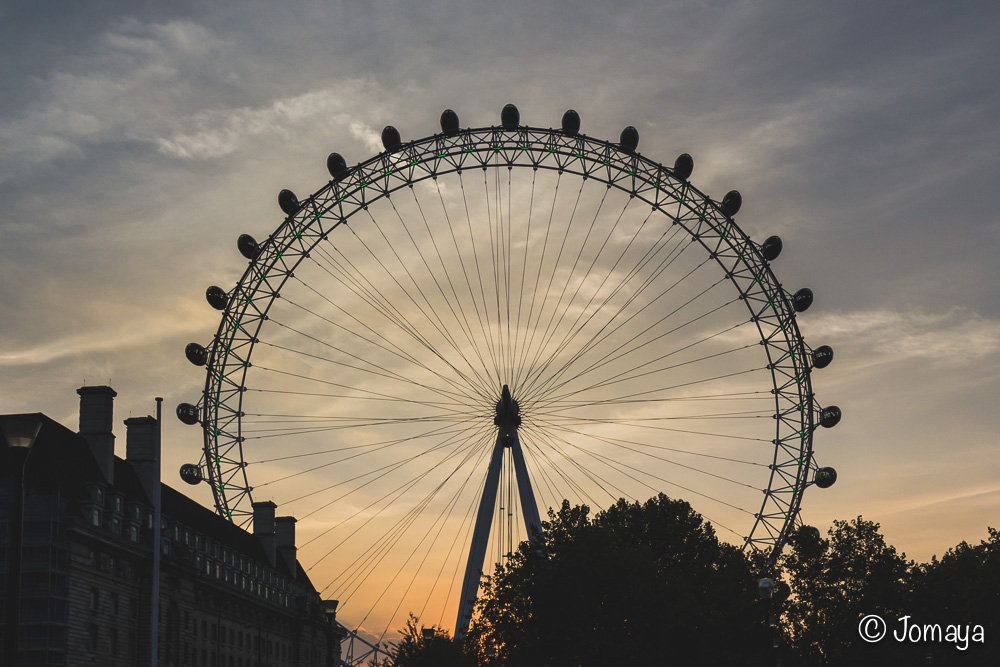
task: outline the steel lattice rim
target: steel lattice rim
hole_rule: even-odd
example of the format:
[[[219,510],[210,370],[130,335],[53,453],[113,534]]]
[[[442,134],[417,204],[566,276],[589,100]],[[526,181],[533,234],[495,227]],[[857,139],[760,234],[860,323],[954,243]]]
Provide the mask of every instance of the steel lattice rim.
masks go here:
[[[790,294],[779,284],[761,250],[711,198],[673,174],[673,170],[610,142],[548,129],[521,126],[466,129],[416,140],[376,155],[350,169],[312,195],[271,234],[232,291],[208,355],[206,383],[197,411],[204,430],[204,467],[220,514],[243,526],[251,520],[252,488],[247,477],[242,448],[243,399],[253,351],[272,304],[302,261],[335,230],[379,199],[425,180],[463,171],[507,167],[553,170],[606,184],[665,214],[673,224],[681,225],[713,258],[745,302],[767,355],[773,385],[775,426],[774,455],[763,501],[744,544],[775,557],[797,520],[803,494],[817,468],[813,458],[813,431],[818,427],[820,409],[811,387],[811,351],[799,332]]]

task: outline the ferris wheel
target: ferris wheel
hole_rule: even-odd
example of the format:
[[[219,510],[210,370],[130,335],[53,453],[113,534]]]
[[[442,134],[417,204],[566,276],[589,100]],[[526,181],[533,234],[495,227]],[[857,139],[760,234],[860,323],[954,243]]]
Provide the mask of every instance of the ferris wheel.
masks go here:
[[[716,201],[690,184],[694,161],[685,153],[668,167],[639,154],[636,128],[627,127],[615,143],[581,135],[579,114],[568,110],[556,130],[522,125],[516,106],[506,105],[497,126],[462,128],[454,111],[441,114],[441,132],[405,143],[391,125],[382,131],[384,151],[352,167],[337,152],[328,157],[329,181],[306,199],[283,189],[277,199],[285,217],[265,239],[243,234],[236,243],[248,266],[234,288],[208,287],[206,300],[223,315],[210,345],[188,344],[186,358],[207,371],[199,402],[178,405],[178,418],[205,431],[202,460],[181,468],[185,481],[210,484],[218,512],[240,526],[250,523],[254,498],[270,497],[300,521],[300,559],[323,594],[340,599],[343,622],[377,640],[402,627],[408,613],[465,634],[482,573],[541,528],[544,511],[566,500],[595,508],[663,493],[689,501],[724,539],[763,552],[772,564],[797,520],[805,489],[833,485],[837,473],[813,459],[813,432],[839,423],[841,410],[820,405],[813,393],[812,372],[831,363],[833,349],[806,345],[796,320],[814,301],[810,289],[785,290],[771,270],[783,247],[776,235],[755,243],[734,221],[743,200],[735,190]]]

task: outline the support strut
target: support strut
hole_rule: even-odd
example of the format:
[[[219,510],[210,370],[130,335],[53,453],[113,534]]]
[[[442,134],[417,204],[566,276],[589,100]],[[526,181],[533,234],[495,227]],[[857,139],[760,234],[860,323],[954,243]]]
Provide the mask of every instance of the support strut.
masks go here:
[[[538,510],[518,435],[518,427],[521,422],[518,405],[511,395],[508,386],[504,384],[496,410],[495,423],[498,427],[498,434],[488,468],[487,476],[479,506],[462,588],[455,633],[456,639],[462,639],[467,633],[477,595],[488,543],[489,533],[496,501],[504,448],[510,447],[514,465],[522,514],[527,531],[531,537],[541,533],[541,524]]]

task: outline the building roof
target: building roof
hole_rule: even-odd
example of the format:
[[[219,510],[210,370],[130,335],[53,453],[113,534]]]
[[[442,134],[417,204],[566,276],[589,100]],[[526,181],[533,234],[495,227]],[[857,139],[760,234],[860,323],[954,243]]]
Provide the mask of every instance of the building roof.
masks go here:
[[[87,485],[106,482],[85,438],[41,413],[30,415],[43,423],[31,452],[26,471],[29,487],[44,492],[48,487],[57,488],[76,501],[87,501],[89,497]],[[269,565],[269,559],[259,539],[230,521],[173,488],[161,482],[161,512],[165,519],[183,524],[250,558]],[[114,456],[113,484],[108,487],[107,492],[123,495],[124,501],[152,505],[140,480],[130,462]],[[305,571],[296,560],[296,572],[290,572],[282,559],[278,557],[274,569],[315,591]],[[4,446],[0,451],[0,468],[5,472],[12,469],[17,454]]]

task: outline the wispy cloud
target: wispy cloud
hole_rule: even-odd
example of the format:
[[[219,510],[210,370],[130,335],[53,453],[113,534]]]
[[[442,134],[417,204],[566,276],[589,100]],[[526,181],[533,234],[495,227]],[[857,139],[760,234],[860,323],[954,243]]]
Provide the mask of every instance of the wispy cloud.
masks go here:
[[[875,309],[862,311],[821,314],[810,321],[810,329],[823,332],[825,337],[842,341],[861,357],[868,359],[874,355],[885,361],[924,358],[934,363],[946,365],[974,363],[995,357],[1000,348],[1000,322],[962,309],[934,313],[920,312],[904,312],[887,309]]]
[[[178,121],[178,130],[154,139],[160,152],[166,155],[188,159],[209,159],[224,156],[236,150],[250,138],[263,135],[271,138],[288,139],[307,125],[318,122],[348,124],[354,137],[364,140],[369,149],[378,152],[381,148],[379,135],[362,123],[350,120],[347,100],[355,100],[362,96],[369,97],[375,87],[373,80],[353,79],[341,83],[338,87],[312,91],[286,99],[276,100],[266,107],[217,110],[201,113],[190,119]],[[373,132],[376,145],[371,141]]]

